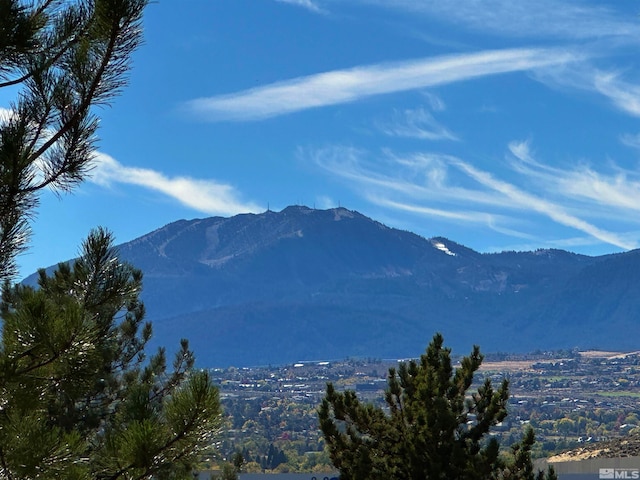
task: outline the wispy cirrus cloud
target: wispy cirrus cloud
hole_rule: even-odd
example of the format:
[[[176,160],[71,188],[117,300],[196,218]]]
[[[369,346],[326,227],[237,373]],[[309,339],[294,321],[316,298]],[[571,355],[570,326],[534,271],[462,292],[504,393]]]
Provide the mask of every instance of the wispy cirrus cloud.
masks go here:
[[[437,2],[430,0],[358,0],[360,3],[409,12],[451,23],[471,30],[489,33],[496,36],[505,36],[525,38],[560,39],[600,39],[604,37],[640,37],[640,26],[635,18],[625,17],[600,2],[569,2],[561,0],[539,0],[534,2],[506,0],[461,0],[454,2]]]
[[[513,155],[518,155],[521,168],[520,186],[514,181],[507,181],[491,173],[453,156],[423,153],[399,156],[386,152],[380,157],[352,148],[331,148],[314,151],[311,156],[316,163],[334,175],[347,179],[349,184],[371,202],[385,207],[425,216],[434,217],[458,223],[481,223],[491,229],[516,238],[534,239],[538,215],[555,223],[582,233],[595,240],[624,249],[636,248],[636,242],[626,234],[608,230],[585,218],[594,206],[627,210],[640,208],[621,199],[636,188],[633,182],[611,182],[600,175],[597,183],[588,173],[577,170],[564,171],[545,166],[530,157],[527,145],[513,143],[510,149]],[[537,176],[538,180],[556,178],[543,190],[532,191],[525,187],[531,178]],[[623,188],[620,196],[613,195],[615,188]],[[640,187],[633,196],[640,199]],[[573,189],[567,189],[573,183]]]
[[[426,91],[421,93],[427,100],[432,111],[436,112],[440,112],[446,110],[446,105],[444,101],[443,101],[441,97],[431,92]]]
[[[546,165],[535,159],[530,150],[529,142],[512,142],[509,146],[509,151],[513,156],[511,164],[512,168],[530,180],[536,181],[539,186],[545,186],[550,191],[567,198],[589,202],[592,206],[590,214],[594,215],[593,206],[604,207],[612,207],[606,211],[606,216],[611,216],[613,212],[618,211],[627,218],[631,212],[640,212],[640,173],[624,171],[614,166],[611,174],[602,173],[587,165],[582,164],[569,169],[563,169]]]
[[[382,122],[377,122],[378,129],[387,135],[394,136],[427,140],[458,140],[457,136],[437,121],[430,112],[421,107],[416,109],[407,109],[400,111],[396,110],[393,115],[390,121]]]
[[[328,12],[317,4],[318,3],[311,0],[276,0],[277,2],[289,4],[301,7],[315,13],[321,13],[323,14]]]
[[[603,242],[625,249],[635,248],[635,243],[630,243],[616,233],[605,230],[570,213],[561,205],[544,199],[537,195],[529,193],[510,183],[495,178],[491,173],[480,170],[465,162],[459,161],[457,166],[481,185],[503,196],[507,200],[521,209],[536,212],[544,215],[557,223],[583,232]]]
[[[634,134],[632,134],[626,133],[619,136],[621,142],[625,145],[632,148],[639,149],[640,149],[640,133]]]
[[[394,198],[403,198],[418,202],[431,202],[430,206],[437,205],[450,212],[459,212],[469,209],[469,205],[478,205],[489,206],[494,209],[503,208],[509,209],[513,205],[505,204],[504,199],[490,192],[466,187],[455,174],[450,167],[458,161],[456,157],[442,154],[420,153],[405,155],[397,155],[387,149],[380,155],[372,155],[366,151],[351,147],[333,146],[307,152],[301,151],[300,155],[309,157],[314,163],[337,177],[347,180],[350,186],[368,198],[394,196]]]
[[[258,212],[264,210],[255,204],[241,201],[239,193],[233,186],[210,180],[203,180],[186,177],[175,177],[171,178],[155,170],[124,166],[110,156],[99,152],[96,157],[95,167],[91,173],[90,181],[97,184],[108,187],[114,184],[128,184],[143,187],[163,194],[194,210],[211,215],[232,215],[249,212]]]
[[[352,102],[368,97],[425,88],[492,75],[531,70],[547,66],[571,63],[583,59],[583,55],[566,49],[517,48],[515,49],[493,50],[470,53],[440,56],[408,61],[378,64],[316,74],[229,94],[196,99],[184,104],[187,111],[205,120],[216,121],[227,120],[236,121],[259,120],[309,109]]]
[[[640,117],[640,87],[636,84],[629,83],[621,79],[619,75],[615,73],[595,71],[593,75],[593,86],[596,91],[610,99],[617,108],[633,116]]]
[[[388,198],[371,195],[367,197],[372,203],[397,210],[401,210],[406,212],[415,213],[423,216],[436,217],[457,221],[461,221],[467,223],[478,223],[487,224],[494,223],[496,216],[489,213],[480,214],[476,211],[470,210],[449,210],[436,208],[393,200]]]
[[[505,227],[504,224],[510,223],[510,219],[506,216],[487,212],[479,212],[475,210],[462,210],[452,211],[445,209],[439,209],[407,202],[398,201],[374,196],[370,196],[369,200],[374,204],[400,211],[407,212],[427,217],[435,217],[466,224],[486,225],[492,230],[510,237],[535,241],[538,245],[544,241],[538,236],[510,228]],[[537,247],[525,248],[531,251]]]
[[[532,77],[549,87],[564,90],[580,91],[603,96],[618,110],[635,117],[640,117],[640,88],[637,82],[637,72],[631,80],[625,79],[623,73],[619,71],[613,71],[597,67],[586,61],[569,65],[558,65],[547,68],[541,68],[532,73]]]

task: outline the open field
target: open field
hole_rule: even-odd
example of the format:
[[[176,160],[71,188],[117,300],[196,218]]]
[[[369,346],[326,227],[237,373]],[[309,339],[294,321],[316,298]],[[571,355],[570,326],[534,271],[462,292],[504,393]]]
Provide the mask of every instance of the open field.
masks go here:
[[[532,365],[539,362],[536,360],[506,360],[504,361],[484,361],[480,367],[480,371],[485,372],[504,372],[527,371],[532,370]]]
[[[533,365],[544,363],[555,363],[572,360],[569,358],[542,358],[528,359],[524,360],[520,359],[489,361],[485,360],[481,366],[480,371],[487,372],[515,372],[534,371]],[[619,359],[625,359],[629,357],[639,355],[640,351],[627,352],[613,351],[590,350],[586,351],[577,352],[582,360],[590,360],[601,359],[609,361]]]
[[[622,359],[631,356],[640,354],[640,351],[626,352],[599,351],[596,350],[587,351],[579,352],[580,356],[586,358],[593,358],[616,359]]]

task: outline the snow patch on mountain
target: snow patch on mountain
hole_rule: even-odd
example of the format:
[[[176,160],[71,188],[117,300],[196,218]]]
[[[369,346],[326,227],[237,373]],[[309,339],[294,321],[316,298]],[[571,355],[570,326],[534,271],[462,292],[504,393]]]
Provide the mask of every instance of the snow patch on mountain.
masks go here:
[[[431,242],[434,247],[448,255],[452,256],[456,256],[456,253],[455,253],[448,249],[448,248],[445,244],[440,241],[438,241],[432,240]]]

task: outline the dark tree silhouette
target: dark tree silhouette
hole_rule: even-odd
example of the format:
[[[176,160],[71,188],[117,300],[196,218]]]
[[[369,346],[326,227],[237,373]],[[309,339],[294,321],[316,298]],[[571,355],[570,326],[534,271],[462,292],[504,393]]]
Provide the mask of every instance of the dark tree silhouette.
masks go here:
[[[492,428],[506,417],[509,394],[507,379],[495,390],[488,378],[474,393],[467,393],[483,358],[477,345],[469,356],[463,358],[459,367],[454,372],[449,349],[444,347],[442,335],[436,334],[419,361],[401,362],[398,369],[390,368],[385,398],[387,410],[361,402],[354,391],[337,392],[332,384],[328,384],[326,394],[319,409],[320,424],[332,462],[339,471],[341,480],[377,480],[472,479],[511,478],[526,479],[531,465],[530,456],[516,456],[524,465],[507,465],[500,454],[496,438],[487,438]],[[526,442],[520,452],[529,453],[530,445]]]

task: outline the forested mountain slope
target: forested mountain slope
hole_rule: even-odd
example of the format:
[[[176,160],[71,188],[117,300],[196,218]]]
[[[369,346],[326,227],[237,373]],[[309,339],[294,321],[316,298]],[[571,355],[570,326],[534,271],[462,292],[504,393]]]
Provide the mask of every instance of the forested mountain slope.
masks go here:
[[[436,331],[441,331],[456,353],[467,353],[473,344],[479,344],[484,352],[570,348],[637,349],[640,336],[640,251],[591,258],[558,250],[481,254],[445,238],[426,239],[412,233],[389,228],[354,211],[342,208],[319,210],[294,205],[278,212],[178,221],[119,247],[123,257],[144,271],[144,294],[149,319],[154,322],[154,344],[174,345],[177,337],[189,338],[202,366],[255,365],[361,356],[384,358],[418,356]]]

